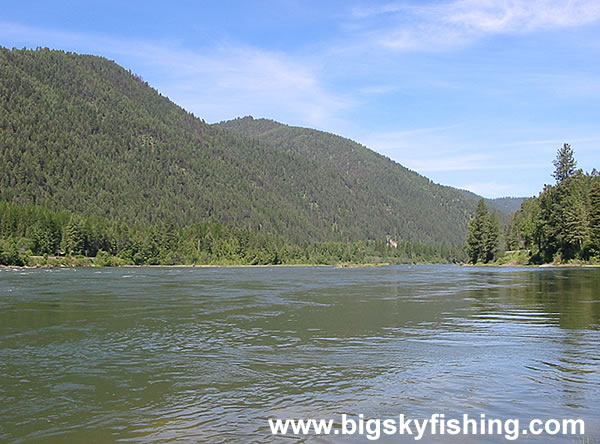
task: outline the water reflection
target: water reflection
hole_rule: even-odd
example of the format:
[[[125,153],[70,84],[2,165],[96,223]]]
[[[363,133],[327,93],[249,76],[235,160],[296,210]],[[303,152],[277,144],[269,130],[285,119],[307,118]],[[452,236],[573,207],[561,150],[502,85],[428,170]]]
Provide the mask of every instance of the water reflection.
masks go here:
[[[343,413],[383,418],[403,413],[422,418],[435,413],[480,415],[527,420],[536,417],[585,417],[587,430],[599,436],[600,386],[599,364],[600,322],[600,270],[482,268],[442,266],[400,266],[365,269],[310,268],[208,269],[127,269],[0,272],[0,439],[50,442],[85,441],[91,434],[103,442],[119,439],[148,440],[240,441],[269,439],[266,417],[338,417]]]

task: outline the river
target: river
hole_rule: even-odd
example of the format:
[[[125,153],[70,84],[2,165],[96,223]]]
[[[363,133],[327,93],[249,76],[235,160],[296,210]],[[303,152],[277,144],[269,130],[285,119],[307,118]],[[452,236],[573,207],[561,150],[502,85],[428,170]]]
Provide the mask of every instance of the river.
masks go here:
[[[452,418],[468,414],[475,418],[518,418],[523,425],[533,418],[584,418],[586,435],[597,441],[600,436],[600,269],[431,266],[404,266],[345,269],[329,267],[139,268],[0,270],[0,441],[15,442],[253,442],[339,442],[341,435],[291,437],[271,436],[268,418],[333,418],[338,424],[342,415],[369,418],[427,418],[436,413]],[[429,436],[421,442],[506,442],[502,436]],[[526,442],[583,442],[580,437],[542,435]],[[411,437],[381,436],[380,442],[414,441]],[[345,442],[368,442],[365,436],[347,436]]]

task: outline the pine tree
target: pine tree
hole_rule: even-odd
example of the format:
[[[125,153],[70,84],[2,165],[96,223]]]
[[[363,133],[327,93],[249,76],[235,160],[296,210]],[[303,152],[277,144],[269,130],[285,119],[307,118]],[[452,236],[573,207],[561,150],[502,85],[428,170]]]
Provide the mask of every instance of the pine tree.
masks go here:
[[[590,225],[588,211],[585,200],[586,196],[584,190],[585,184],[584,180],[570,181],[567,197],[564,202],[563,207],[564,244],[563,249],[566,258],[570,259],[582,253],[584,245],[588,243],[590,239]]]
[[[500,231],[499,222],[496,214],[490,215],[484,200],[482,198],[478,204],[475,216],[470,220],[466,237],[466,246],[468,257],[473,264],[480,262],[488,263],[494,259],[497,249]]]
[[[590,221],[590,233],[592,248],[596,256],[600,256],[600,181],[596,178],[591,185],[590,196],[590,213],[589,217]]]
[[[484,261],[486,263],[494,260],[498,249],[498,245],[500,237],[500,225],[499,218],[495,210],[494,212],[488,215],[487,220],[487,234],[484,249],[485,258]]]
[[[554,173],[552,175],[556,180],[557,184],[558,184],[573,176],[575,173],[576,162],[574,158],[574,152],[569,144],[565,143],[562,147],[558,149],[556,158],[553,162],[555,169]]]
[[[81,226],[81,221],[77,217],[72,217],[68,224],[64,229],[61,246],[62,250],[67,254],[82,254],[85,247],[85,241]]]

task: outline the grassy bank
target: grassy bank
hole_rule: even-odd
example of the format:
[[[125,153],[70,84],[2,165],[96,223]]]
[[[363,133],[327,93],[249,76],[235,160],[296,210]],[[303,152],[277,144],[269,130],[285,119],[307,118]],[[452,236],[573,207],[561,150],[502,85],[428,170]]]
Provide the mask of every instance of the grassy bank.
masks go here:
[[[529,250],[517,250],[513,251],[507,251],[502,255],[494,260],[487,263],[476,263],[475,266],[501,266],[524,267],[600,267],[600,259],[594,258],[588,261],[584,261],[579,259],[571,259],[566,261],[558,256],[551,262],[540,262],[538,256],[534,255],[533,256]]]

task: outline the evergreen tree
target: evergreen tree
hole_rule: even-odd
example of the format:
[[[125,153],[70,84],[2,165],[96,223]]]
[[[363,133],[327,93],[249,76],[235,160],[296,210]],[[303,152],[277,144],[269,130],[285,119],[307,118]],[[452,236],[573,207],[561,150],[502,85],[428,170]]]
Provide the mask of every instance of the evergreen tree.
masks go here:
[[[496,211],[495,211],[488,215],[487,226],[487,234],[485,243],[484,248],[484,252],[485,256],[484,261],[486,263],[494,260],[496,256],[498,250],[498,246],[500,238],[500,223],[499,218]]]
[[[490,214],[484,200],[482,198],[477,205],[475,216],[470,220],[466,237],[466,246],[468,257],[473,264],[480,262],[488,263],[494,259],[497,249],[500,231],[499,222],[496,214]]]
[[[114,63],[99,57],[48,50],[11,50],[0,48],[0,200],[66,210],[81,216],[100,216],[132,226],[173,222],[176,229],[205,220],[283,236],[292,242],[341,241],[394,238],[429,244],[448,242],[458,247],[463,241],[470,213],[474,211],[478,198],[436,183],[351,140],[311,129],[292,127],[271,121],[249,118],[209,125],[193,116]],[[101,231],[95,230],[83,249],[73,243],[74,249],[92,257],[99,249],[109,251]],[[41,227],[37,239],[41,249],[54,253],[54,235]],[[158,243],[170,243],[168,232],[159,234]],[[163,262],[167,257],[152,256]],[[120,236],[116,228],[110,235]],[[91,232],[84,225],[81,232]]]
[[[76,217],[72,217],[68,224],[65,226],[62,237],[61,249],[67,254],[71,254],[75,255],[79,254],[83,254],[85,247],[86,240],[85,237],[80,219]]]
[[[590,196],[590,233],[591,249],[594,255],[600,257],[600,181],[597,177],[591,185]]]
[[[553,162],[555,169],[554,173],[552,174],[558,184],[573,176],[575,173],[576,162],[574,158],[574,152],[569,144],[565,143],[562,147],[558,149],[556,158]]]
[[[558,152],[554,164],[556,169],[553,175],[557,181],[556,185],[547,185],[537,198],[533,198],[523,202],[520,210],[515,214],[508,232],[507,241],[511,247],[515,245],[530,250],[531,255],[530,260],[535,263],[548,262],[563,262],[573,260],[589,260],[591,256],[600,254],[600,188],[598,175],[595,169],[590,175],[575,169],[576,162],[573,156],[573,151],[567,143]]]
[[[564,202],[563,209],[564,242],[563,249],[567,258],[573,258],[583,253],[583,249],[590,239],[590,225],[586,198],[589,196],[585,190],[587,184],[585,180],[577,180],[569,183],[567,197]]]

